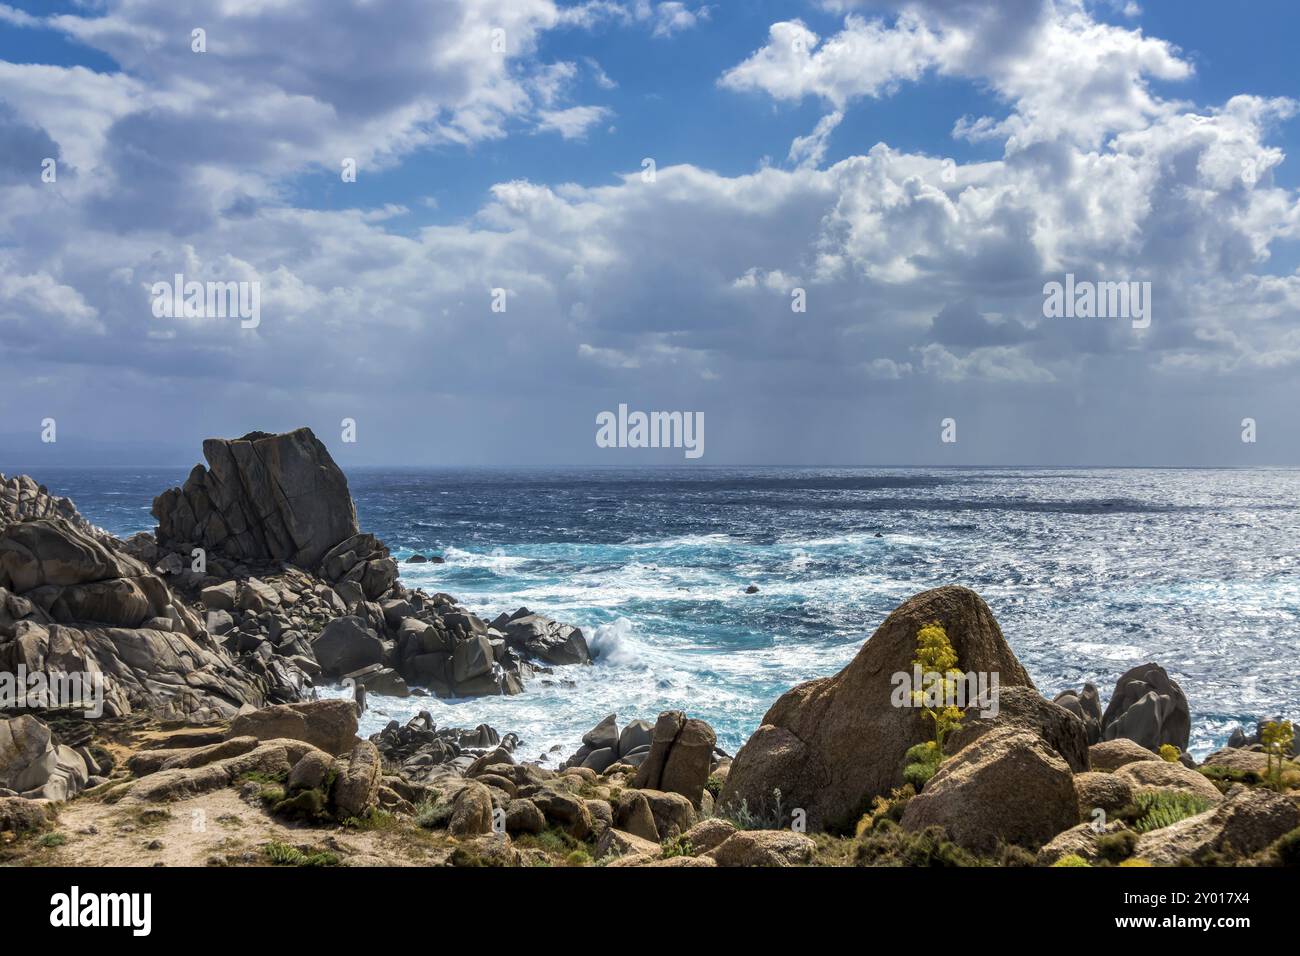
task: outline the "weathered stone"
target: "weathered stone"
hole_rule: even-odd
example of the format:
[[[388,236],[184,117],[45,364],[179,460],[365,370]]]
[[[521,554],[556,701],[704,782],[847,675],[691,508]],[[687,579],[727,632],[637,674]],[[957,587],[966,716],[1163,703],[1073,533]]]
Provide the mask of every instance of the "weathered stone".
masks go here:
[[[1074,781],[1082,818],[1086,821],[1090,820],[1093,812],[1098,809],[1107,814],[1112,814],[1131,803],[1133,796],[1133,788],[1129,780],[1114,773],[1088,772],[1075,775]]]
[[[688,798],[678,793],[646,789],[637,791],[645,797],[649,804],[658,836],[661,841],[674,839],[691,828],[697,820],[697,815],[693,806]]]
[[[290,792],[308,789],[324,788],[335,770],[335,762],[325,751],[314,749],[294,763],[287,779],[287,785]]]
[[[238,583],[232,580],[203,588],[200,592],[200,599],[207,609],[230,612],[236,610],[236,602],[238,595]]]
[[[382,773],[381,758],[375,745],[366,739],[355,746],[335,782],[331,795],[336,816],[341,819],[366,817],[377,802]]]
[[[356,671],[369,665],[382,662],[384,654],[384,645],[375,632],[367,628],[365,621],[353,614],[329,622],[311,643],[312,650],[324,673],[337,676]]]
[[[590,747],[593,751],[603,749],[616,749],[618,745],[619,735],[615,714],[610,714],[603,719],[594,727],[582,736],[582,743]]]
[[[592,824],[590,813],[582,799],[572,794],[547,787],[529,797],[549,822],[563,829],[576,839],[584,839],[591,832]]]
[[[595,848],[595,858],[602,859],[609,857],[616,857],[633,860],[648,861],[659,857],[662,851],[659,842],[649,839],[611,827],[603,833],[597,841]]]
[[[507,806],[506,825],[507,832],[513,835],[522,833],[527,834],[541,833],[546,827],[546,821],[543,814],[531,800],[525,799],[512,799]]]
[[[9,832],[20,834],[42,830],[49,826],[54,818],[49,801],[41,799],[29,799],[21,797],[12,797],[0,796],[0,833]]]
[[[1263,788],[1242,788],[1218,807],[1142,835],[1134,855],[1155,865],[1176,865],[1185,860],[1201,864],[1209,853],[1231,856],[1248,856],[1264,849],[1275,840],[1300,826],[1300,807],[1291,799]]]
[[[1162,759],[1151,751],[1126,738],[1118,738],[1091,745],[1089,749],[1089,760],[1091,768],[1095,771],[1112,772],[1130,763],[1141,761],[1158,761]]]
[[[90,775],[83,759],[75,750],[57,742],[48,727],[34,716],[25,714],[11,719],[0,718],[0,787],[16,792],[25,797],[64,801],[70,799],[84,788]]]
[[[649,755],[639,768],[635,784],[638,789],[662,790],[681,794],[689,799],[695,808],[699,809],[701,796],[708,779],[716,737],[711,727],[702,720],[687,718],[681,711],[669,711],[661,714],[655,726]]]
[[[737,828],[727,821],[715,818],[701,820],[683,834],[684,841],[690,844],[694,853],[706,853],[716,848],[737,832]]]
[[[643,839],[654,841],[659,839],[658,828],[648,800],[642,792],[634,789],[627,789],[620,794],[614,808],[614,823],[616,827]]]
[[[304,741],[328,753],[336,755],[350,752],[356,744],[358,721],[355,705],[349,700],[327,699],[279,705],[239,715],[232,721],[229,733],[231,737],[250,736],[263,740],[286,738]]]
[[[784,830],[754,830],[750,831],[738,831],[705,855],[715,860],[719,867],[779,867],[808,864],[812,859],[817,845],[806,835]]]
[[[1036,864],[1040,866],[1051,866],[1066,856],[1077,856],[1091,863],[1097,862],[1101,856],[1098,846],[1098,837],[1111,834],[1126,828],[1122,822],[1115,821],[1105,825],[1100,833],[1095,829],[1093,822],[1085,822],[1062,832],[1040,848],[1036,857]]]
[[[487,787],[480,783],[471,781],[459,790],[454,797],[452,803],[453,810],[448,826],[449,833],[454,836],[463,837],[491,833],[493,805],[491,793]],[[507,814],[507,830],[509,818]]]
[[[943,764],[917,796],[909,800],[900,824],[908,831],[918,831],[937,825],[946,828],[953,841],[976,852],[992,852],[1002,841],[1035,849],[1059,833],[1075,825],[1081,818],[1071,770],[1058,753],[1033,732],[1010,727],[988,732]]]
[[[1115,776],[1128,782],[1135,793],[1145,790],[1173,790],[1197,795],[1217,804],[1222,800],[1222,793],[1205,776],[1178,763],[1158,761],[1138,761],[1127,764],[1114,771]]]
[[[627,724],[619,735],[617,748],[620,759],[641,747],[647,747],[652,744],[653,736],[653,725],[644,720],[633,720]]]
[[[1041,738],[1060,755],[1075,773],[1085,773],[1089,768],[1087,731],[1083,721],[1067,709],[1045,699],[1034,688],[1013,686],[1000,690],[997,698],[998,712],[996,716],[980,717],[979,704],[968,709],[964,724],[950,735],[945,744],[946,752],[954,754],[993,728],[1012,727],[1030,731]]]

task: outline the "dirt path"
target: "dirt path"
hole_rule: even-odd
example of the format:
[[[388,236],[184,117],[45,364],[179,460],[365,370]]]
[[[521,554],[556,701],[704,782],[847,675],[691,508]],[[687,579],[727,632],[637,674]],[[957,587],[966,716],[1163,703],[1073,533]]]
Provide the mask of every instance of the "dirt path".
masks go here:
[[[443,840],[409,825],[368,831],[288,825],[243,800],[234,789],[224,789],[164,805],[110,804],[94,799],[75,801],[63,807],[52,834],[28,841],[23,853],[6,861],[11,865],[66,866],[161,866],[266,865],[271,862],[262,848],[275,841],[309,852],[332,852],[343,866],[426,866],[443,864],[449,852]]]

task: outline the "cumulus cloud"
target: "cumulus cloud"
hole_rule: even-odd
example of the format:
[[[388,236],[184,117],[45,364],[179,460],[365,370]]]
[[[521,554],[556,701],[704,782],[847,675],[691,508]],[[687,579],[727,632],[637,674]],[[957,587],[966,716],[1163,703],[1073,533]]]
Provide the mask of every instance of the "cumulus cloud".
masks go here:
[[[24,359],[19,403],[51,404],[51,383],[86,416],[163,415],[175,393],[201,395],[192,412],[213,432],[367,415],[389,460],[417,460],[392,406],[399,399],[462,460],[498,460],[507,439],[514,455],[590,456],[590,412],[625,402],[708,411],[719,455],[783,461],[780,440],[832,461],[847,429],[889,408],[901,417],[940,401],[964,410],[995,399],[1066,415],[1138,388],[1192,405],[1209,375],[1236,389],[1246,381],[1284,395],[1300,357],[1300,276],[1269,272],[1278,244],[1300,236],[1300,201],[1273,177],[1285,157],[1269,137],[1296,112],[1293,101],[1243,93],[1219,104],[1191,104],[1155,95],[1151,81],[1186,78],[1191,66],[1168,42],[1097,21],[1074,2],[825,4],[843,13],[842,28],[823,39],[797,21],[773,24],[761,49],[718,73],[726,92],[824,104],[823,120],[791,146],[788,165],[728,176],[685,161],[661,166],[651,182],[632,161],[597,184],[504,180],[471,216],[438,225],[405,229],[402,214],[428,197],[370,208],[301,209],[287,198],[294,178],[347,157],[393,165],[434,142],[458,149],[523,131],[581,138],[610,116],[607,106],[571,102],[585,58],[547,62],[536,54],[546,33],[596,24],[677,22],[680,4],[370,3],[329,18],[307,5],[219,5],[207,19],[209,54],[189,52],[190,19],[163,2],[138,1],[22,27],[61,30],[116,59],[121,72],[0,63],[6,136],[0,156],[0,328]],[[961,164],[882,143],[827,164],[829,140],[857,104],[933,74],[965,79],[993,91],[1006,108],[999,117],[952,117],[956,135],[1001,143],[999,159]],[[1139,334],[1127,322],[1057,322],[1042,316],[1042,285],[1069,272],[1094,281],[1152,281],[1153,325]],[[158,320],[150,312],[150,284],[175,275],[261,283],[262,323]],[[50,189],[39,182],[31,157],[52,151],[75,172]],[[493,24],[505,24],[505,53],[491,53]],[[493,290],[505,290],[506,311],[492,310]],[[119,387],[95,393],[108,368]],[[806,312],[791,309],[794,290],[803,290]],[[303,51],[282,49],[286,34],[299,38]],[[756,420],[778,437],[766,448]]]

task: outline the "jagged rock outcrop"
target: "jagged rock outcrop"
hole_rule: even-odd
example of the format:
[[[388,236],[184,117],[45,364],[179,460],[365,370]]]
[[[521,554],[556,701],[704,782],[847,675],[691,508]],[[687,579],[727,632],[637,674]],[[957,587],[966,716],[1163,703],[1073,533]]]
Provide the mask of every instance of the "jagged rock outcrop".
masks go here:
[[[1071,712],[1083,722],[1086,733],[1088,746],[1100,741],[1102,712],[1098,690],[1094,684],[1087,682],[1080,691],[1068,690],[1057,695],[1052,702]]]
[[[26,475],[18,475],[8,479],[0,473],[0,530],[13,523],[38,518],[62,518],[87,535],[95,535],[98,531],[80,515],[70,499],[51,494],[45,486]]]
[[[654,728],[649,753],[638,769],[634,784],[637,788],[677,793],[687,797],[696,809],[700,808],[702,795],[714,762],[716,735],[712,728],[702,720],[688,717],[681,711],[667,711],[660,715]]]
[[[892,705],[895,674],[911,674],[919,628],[936,621],[942,625],[958,655],[958,668],[964,672],[998,673],[1001,688],[1034,686],[1006,643],[990,610],[979,596],[965,587],[949,586],[917,594],[891,613],[848,665],[836,675],[804,683],[787,692],[769,709],[756,732],[735,757],[721,795],[720,807],[739,807],[743,800],[751,810],[772,804],[774,790],[780,789],[784,806],[806,809],[810,828],[851,827],[872,799],[902,785],[906,750],[931,736],[918,708]]]
[[[78,675],[81,689],[102,697],[103,712],[115,717],[143,707],[167,718],[201,721],[231,717],[243,704],[264,705],[273,682],[267,673],[249,673],[212,641],[195,614],[177,599],[165,581],[137,559],[121,551],[110,536],[95,538],[64,518],[42,518],[12,523],[0,532],[0,670],[43,674],[49,687],[66,687],[69,675]],[[100,703],[78,699],[47,702],[87,709]]]
[[[564,762],[563,767],[585,767],[602,774],[616,762],[638,767],[649,757],[653,735],[653,725],[644,720],[630,720],[620,732],[617,722],[617,715],[611,714],[583,735],[581,747]]]
[[[1189,743],[1191,721],[1187,698],[1177,683],[1171,679],[1163,668],[1153,662],[1132,668],[1120,677],[1101,720],[1101,740],[1127,738],[1152,751],[1158,751],[1161,745],[1170,744],[1185,752]]]
[[[186,553],[192,545],[237,561],[285,561],[313,571],[332,548],[359,533],[356,516],[346,479],[325,448],[307,427],[283,434],[252,432],[237,440],[207,439],[202,448],[209,467],[196,466],[182,487],[170,489],[155,499],[152,511],[159,522],[157,541],[161,546]]]
[[[91,774],[82,755],[72,748],[58,742],[48,727],[34,716],[24,714],[11,719],[0,719],[0,789],[11,790],[24,797],[62,801],[70,799],[84,788]]]

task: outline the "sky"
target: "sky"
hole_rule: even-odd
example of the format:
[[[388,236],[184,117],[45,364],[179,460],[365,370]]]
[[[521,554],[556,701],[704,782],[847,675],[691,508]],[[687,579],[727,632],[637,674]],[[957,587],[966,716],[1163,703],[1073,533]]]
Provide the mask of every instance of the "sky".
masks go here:
[[[1233,6],[1207,0],[878,0],[704,3],[645,0],[101,0],[40,3],[0,3],[0,473],[57,465],[190,465],[203,438],[311,426],[344,466],[854,465],[1235,466],[1300,464],[1300,165],[1300,95],[1293,70],[1300,6],[1275,0]],[[703,451],[601,446],[597,418],[620,407],[703,416]],[[159,314],[160,286],[180,274],[187,283],[244,283],[259,305],[253,316]],[[1144,315],[1048,315],[1046,290],[1069,277],[1074,289],[1109,283],[1143,293]]]

